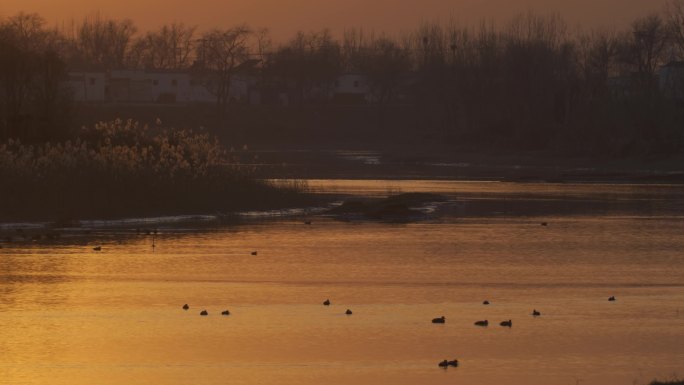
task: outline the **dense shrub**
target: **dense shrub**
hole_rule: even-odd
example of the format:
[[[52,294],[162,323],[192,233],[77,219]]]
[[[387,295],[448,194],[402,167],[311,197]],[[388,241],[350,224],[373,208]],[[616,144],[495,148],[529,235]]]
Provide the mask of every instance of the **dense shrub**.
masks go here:
[[[83,128],[76,139],[55,144],[25,145],[17,141],[10,141],[0,146],[0,176],[3,182],[0,186],[0,214],[7,217],[39,217],[62,218],[215,212],[252,208],[265,208],[283,204],[300,195],[301,186],[284,186],[258,180],[255,176],[253,167],[245,164],[242,159],[247,153],[226,149],[208,134],[184,130],[142,126],[133,121],[116,120],[97,124],[91,128]]]

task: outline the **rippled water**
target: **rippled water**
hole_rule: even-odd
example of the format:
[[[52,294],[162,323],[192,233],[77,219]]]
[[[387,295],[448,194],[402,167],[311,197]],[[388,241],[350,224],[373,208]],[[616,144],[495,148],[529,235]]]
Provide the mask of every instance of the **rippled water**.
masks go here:
[[[249,222],[241,225],[197,229],[166,227],[154,237],[126,229],[98,228],[90,234],[66,231],[58,241],[13,241],[0,248],[0,384],[447,384],[645,384],[655,378],[684,377],[684,218],[681,213],[682,189],[675,186],[622,186],[493,184],[453,182],[315,182],[311,185],[340,192],[439,191],[453,198],[436,209],[443,213],[416,223],[345,222],[317,216],[309,226],[299,218]],[[438,361],[458,358],[459,368],[439,369]],[[431,324],[430,319],[445,315],[446,324]],[[491,322],[485,329],[472,324],[483,318]],[[497,325],[511,318],[512,328]],[[327,297],[333,302],[328,308],[321,304]],[[531,317],[533,308],[542,312],[540,317]],[[230,308],[231,316],[219,315]],[[206,308],[208,317],[198,315]]]

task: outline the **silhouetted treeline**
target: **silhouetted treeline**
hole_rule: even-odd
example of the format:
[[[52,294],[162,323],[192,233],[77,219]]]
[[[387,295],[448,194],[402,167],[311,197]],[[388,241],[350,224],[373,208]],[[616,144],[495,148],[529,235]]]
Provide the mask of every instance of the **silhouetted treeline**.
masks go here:
[[[58,33],[44,28],[44,21],[37,15],[20,14],[7,20],[0,20],[0,139],[15,138],[33,142],[63,138],[68,130],[70,106],[70,100],[61,84],[66,79],[67,70],[65,63],[58,50],[58,46],[61,38]]]
[[[681,153],[684,149],[684,65],[678,62],[684,52],[684,0],[672,0],[663,12],[642,16],[624,30],[571,31],[559,16],[522,15],[501,26],[484,23],[472,28],[454,24],[424,23],[414,31],[395,38],[351,29],[338,39],[326,31],[302,33],[276,45],[265,31],[242,26],[198,32],[198,27],[175,23],[139,35],[131,20],[113,20],[97,15],[66,27],[46,29],[38,16],[21,14],[1,22],[0,44],[4,53],[0,60],[1,138],[48,139],[61,132],[68,108],[59,107],[63,100],[56,85],[67,69],[111,70],[119,68],[192,71],[203,74],[221,112],[231,104],[229,92],[236,73],[258,77],[263,103],[269,94],[288,93],[290,106],[319,106],[323,113],[328,106],[351,102],[331,97],[342,74],[357,74],[363,81],[364,96],[353,100],[374,111],[370,119],[391,138],[393,128],[387,118],[398,108],[410,111],[416,136],[426,133],[457,144],[524,150],[544,149],[575,154],[641,155]],[[659,76],[663,65],[670,63],[668,77]]]

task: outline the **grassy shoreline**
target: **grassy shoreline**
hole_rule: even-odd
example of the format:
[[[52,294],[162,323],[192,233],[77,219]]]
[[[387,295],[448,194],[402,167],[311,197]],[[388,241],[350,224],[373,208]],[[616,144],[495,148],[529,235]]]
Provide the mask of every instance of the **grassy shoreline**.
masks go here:
[[[266,209],[300,205],[311,199],[304,183],[294,181],[287,183],[276,183],[257,178],[247,152],[226,148],[208,133],[160,127],[139,126],[135,121],[116,120],[97,124],[91,128],[84,128],[76,139],[54,144],[27,145],[14,141],[0,145],[0,216],[3,220],[44,220],[66,223],[78,219],[108,218],[215,213],[226,213],[250,209]]]

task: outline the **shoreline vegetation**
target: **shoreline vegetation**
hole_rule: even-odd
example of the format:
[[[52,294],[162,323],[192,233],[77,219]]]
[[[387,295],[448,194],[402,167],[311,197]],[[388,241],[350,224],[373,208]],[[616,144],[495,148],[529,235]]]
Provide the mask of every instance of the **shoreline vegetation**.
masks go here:
[[[0,215],[4,220],[47,220],[62,224],[68,224],[79,219],[95,219],[212,213],[229,214],[238,210],[265,210],[307,204],[311,198],[305,183],[297,180],[276,182],[258,179],[246,151],[224,147],[209,133],[163,127],[159,120],[156,126],[142,126],[131,120],[115,120],[96,124],[90,128],[83,128],[74,139],[62,142],[27,145],[11,140],[0,146],[0,178],[3,182],[0,186]]]

